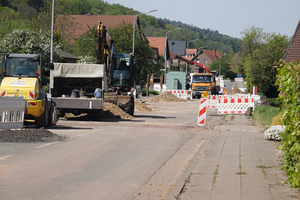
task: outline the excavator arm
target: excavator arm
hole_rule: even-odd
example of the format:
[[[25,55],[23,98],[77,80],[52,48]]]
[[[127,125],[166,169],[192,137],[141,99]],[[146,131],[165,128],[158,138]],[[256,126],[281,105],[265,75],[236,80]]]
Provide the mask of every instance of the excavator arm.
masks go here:
[[[180,60],[192,65],[197,65],[195,66],[200,67],[204,69],[205,71],[210,72],[210,70],[206,67],[200,64],[193,61],[188,60],[179,56],[175,57],[178,59],[180,59]]]

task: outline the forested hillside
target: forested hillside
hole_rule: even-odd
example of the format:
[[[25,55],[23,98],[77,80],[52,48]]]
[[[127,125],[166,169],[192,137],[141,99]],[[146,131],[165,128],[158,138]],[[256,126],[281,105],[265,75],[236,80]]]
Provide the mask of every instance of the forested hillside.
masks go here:
[[[169,19],[158,19],[154,17],[146,15],[141,15],[140,18],[141,27],[145,35],[150,37],[164,37],[167,31],[180,27],[183,29],[181,31],[177,31],[167,36],[174,40],[184,40],[187,42],[196,39],[200,39],[193,43],[189,43],[189,48],[198,48],[206,45],[208,49],[215,49],[228,53],[232,52],[237,53],[241,48],[241,42],[239,39],[224,35],[209,29],[203,29],[179,22],[172,21]],[[22,29],[27,28],[38,31],[43,31],[50,30],[51,18],[52,0],[1,0],[0,15],[0,38],[11,32],[14,29]],[[136,11],[130,8],[125,7],[119,4],[109,4],[104,1],[98,0],[55,0],[55,14],[85,14],[90,13],[93,15],[135,15],[140,13]]]

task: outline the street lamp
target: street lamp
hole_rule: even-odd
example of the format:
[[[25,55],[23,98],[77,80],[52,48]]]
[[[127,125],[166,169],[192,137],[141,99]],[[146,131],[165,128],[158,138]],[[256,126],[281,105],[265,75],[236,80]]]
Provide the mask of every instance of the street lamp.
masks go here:
[[[221,51],[221,55],[219,61],[219,78],[221,74],[221,58],[227,54],[224,53],[223,55],[223,51]]]
[[[135,35],[135,27],[136,17],[140,15],[149,14],[149,13],[157,11],[157,9],[144,13],[139,14],[134,17],[133,28],[133,42],[132,53],[134,56],[134,49]]]
[[[165,56],[165,85],[166,83],[166,78],[167,64],[167,51],[166,50],[167,46],[165,46],[165,52],[164,50]],[[166,33],[166,41],[165,45],[167,45],[167,40],[168,42],[167,38],[167,34],[170,32],[172,32],[180,29],[182,28],[176,28],[178,29],[171,30],[167,32]]]
[[[188,54],[188,44],[191,42],[193,42],[200,39],[193,39],[195,40],[188,41],[187,44],[187,48],[186,52],[187,50],[187,56]],[[188,69],[187,71],[188,64],[186,62],[186,77],[187,75]]]
[[[51,40],[50,55],[50,63],[53,63],[53,41],[54,35],[53,37],[54,33],[54,14],[55,0],[53,0],[52,3],[52,17],[51,32]]]

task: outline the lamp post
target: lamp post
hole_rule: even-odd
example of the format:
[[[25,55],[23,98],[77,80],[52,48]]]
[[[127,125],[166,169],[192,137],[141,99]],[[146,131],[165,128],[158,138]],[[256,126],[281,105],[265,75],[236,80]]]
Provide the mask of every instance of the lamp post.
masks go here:
[[[187,51],[186,49],[187,53],[187,54],[188,55],[188,48],[189,50],[188,45],[190,42],[193,42],[197,40],[200,40],[198,39],[193,39],[195,40],[188,41],[187,44]],[[187,75],[187,71],[188,73],[187,67],[188,69],[188,64],[186,62],[186,77]],[[187,59],[189,57],[187,56]]]
[[[221,52],[221,56],[219,60],[219,78],[221,74],[221,59],[225,54],[226,56],[225,52],[224,55],[222,50]]]
[[[135,35],[135,27],[136,17],[140,15],[149,14],[149,13],[157,11],[157,9],[144,13],[139,14],[134,17],[133,28],[133,42],[132,53],[134,56],[134,49]]]
[[[165,60],[165,85],[166,83],[166,78],[167,64],[167,50],[166,52],[167,46],[165,46],[165,52],[164,50]],[[171,30],[167,32],[166,33],[166,41],[165,45],[167,45],[167,40],[168,42],[167,35],[170,31],[171,32],[181,29],[182,28],[179,28]]]
[[[54,14],[55,0],[53,0],[52,3],[52,17],[51,32],[51,40],[50,55],[50,63],[53,63],[53,46],[54,30]]]

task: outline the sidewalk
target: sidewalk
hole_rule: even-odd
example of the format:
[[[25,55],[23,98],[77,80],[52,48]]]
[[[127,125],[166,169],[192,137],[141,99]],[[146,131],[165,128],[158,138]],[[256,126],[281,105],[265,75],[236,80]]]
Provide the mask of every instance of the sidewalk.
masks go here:
[[[177,197],[181,200],[254,200],[262,199],[263,200],[294,200],[300,198],[298,189],[291,188],[286,184],[282,184],[282,181],[286,179],[285,173],[281,170],[281,163],[276,154],[276,148],[280,143],[264,140],[264,135],[261,128],[257,126],[253,126],[251,120],[245,115],[228,115],[225,117],[213,116],[211,120],[207,122],[206,126],[215,126],[210,136],[200,149],[174,187],[166,199],[167,200],[173,200]],[[208,115],[212,113],[211,110]]]

